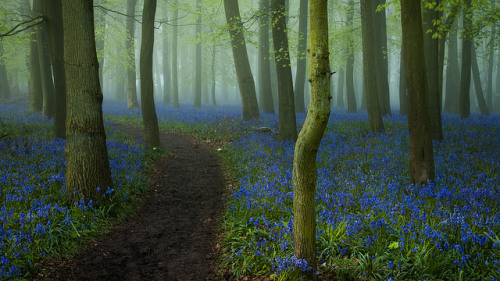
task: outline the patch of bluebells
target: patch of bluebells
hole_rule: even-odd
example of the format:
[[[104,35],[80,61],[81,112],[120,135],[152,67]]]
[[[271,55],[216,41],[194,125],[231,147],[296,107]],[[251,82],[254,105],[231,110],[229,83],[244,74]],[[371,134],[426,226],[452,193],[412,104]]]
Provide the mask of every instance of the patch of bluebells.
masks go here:
[[[366,114],[332,114],[318,154],[318,178],[316,195],[317,209],[318,241],[335,241],[318,243],[318,252],[327,255],[319,258],[325,260],[339,256],[354,259],[365,253],[372,255],[384,255],[396,265],[386,277],[409,274],[408,278],[425,279],[433,278],[454,279],[460,274],[471,279],[477,278],[476,274],[500,280],[500,268],[495,262],[500,259],[499,241],[500,231],[500,116],[486,117],[475,115],[463,122],[454,116],[443,115],[444,142],[435,144],[436,181],[422,186],[411,186],[408,182],[408,136],[405,117],[396,116],[385,119],[387,132],[376,136],[369,132]],[[292,179],[293,143],[278,141],[273,135],[250,131],[232,143],[234,168],[241,177],[238,186],[234,187],[229,209],[234,217],[242,218],[241,233],[246,233],[239,243],[241,253],[249,255],[258,251],[262,256],[252,258],[256,263],[245,274],[256,273],[269,266],[278,274],[286,274],[281,264],[293,264],[292,213],[293,194]],[[341,241],[328,238],[341,224],[346,226],[343,233],[336,233]],[[263,123],[270,124],[276,123],[275,117],[265,115]],[[423,266],[411,268],[418,258]],[[304,119],[304,115],[298,115],[299,125]],[[397,248],[388,246],[397,241]],[[244,262],[244,258],[234,260]]]
[[[92,232],[100,219],[104,219],[95,207],[97,202],[75,202],[73,206],[66,204],[64,198],[65,175],[64,177],[65,162],[64,153],[65,141],[61,139],[52,139],[52,122],[39,114],[29,114],[23,107],[15,105],[0,105],[0,133],[10,132],[11,134],[0,141],[0,163],[1,167],[0,176],[0,280],[24,278],[34,264],[42,257],[59,252],[67,240],[78,239]],[[117,139],[117,132],[108,124],[107,143],[114,186],[114,189],[108,189],[105,196],[122,196],[114,200],[130,201],[128,197],[138,192],[140,188],[144,188],[149,184],[143,175],[146,156],[143,146],[125,143]]]

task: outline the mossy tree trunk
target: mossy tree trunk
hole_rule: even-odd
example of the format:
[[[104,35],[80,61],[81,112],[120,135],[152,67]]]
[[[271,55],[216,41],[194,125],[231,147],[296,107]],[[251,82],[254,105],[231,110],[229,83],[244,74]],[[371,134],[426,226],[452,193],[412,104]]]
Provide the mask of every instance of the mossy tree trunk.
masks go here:
[[[139,107],[137,96],[136,75],[136,70],[135,45],[134,41],[135,33],[135,19],[134,19],[137,1],[138,0],[127,0],[127,14],[126,27],[127,37],[125,43],[125,48],[129,56],[129,64],[127,68],[127,105],[128,109],[134,109]]]
[[[374,43],[373,22],[372,18],[373,8],[372,0],[361,0],[361,15],[362,35],[363,57],[364,87],[365,91],[366,103],[371,131],[375,133],[384,132],[384,127],[381,115],[377,82],[375,52],[373,47]]]
[[[153,57],[154,35],[154,23],[157,1],[155,0],[145,0],[144,4],[142,22],[142,35],[140,55],[141,102],[141,106],[145,133],[145,140],[148,147],[152,148],[160,146],[158,122],[156,112],[154,98],[153,69]]]
[[[404,61],[407,85],[408,113],[409,143],[409,171],[411,184],[425,184],[428,180],[433,181],[435,176],[433,154],[432,133],[430,125],[428,93],[425,60],[421,60],[424,54],[422,23],[421,12],[421,4],[420,0],[401,0],[401,13]]]
[[[225,15],[228,24],[231,43],[235,67],[237,76],[241,99],[243,119],[248,120],[254,119],[259,119],[260,115],[257,100],[254,81],[249,62],[243,31],[244,30],[240,15],[239,9],[238,0],[224,0]]]
[[[306,273],[309,279],[316,279],[316,224],[315,201],[315,187],[317,179],[316,158],[320,143],[326,127],[330,113],[330,76],[328,34],[328,24],[327,1],[321,0],[310,0],[309,6],[310,34],[310,54],[309,58],[310,70],[311,96],[306,119],[298,137],[294,152],[293,173],[293,179],[294,197],[293,202],[294,224],[294,255],[299,259],[305,259],[312,269]]]
[[[279,111],[279,139],[295,141],[297,137],[296,121],[294,99],[293,83],[290,63],[288,39],[286,31],[285,0],[271,0],[272,23],[273,22],[272,28],[274,51],[276,62],[276,69],[278,81]]]
[[[272,89],[271,84],[270,54],[269,29],[269,13],[270,9],[269,0],[259,0],[259,7],[260,11],[259,18],[259,44],[258,53],[259,59],[258,64],[259,74],[259,104],[264,113],[275,113]]]
[[[92,1],[80,0],[63,0],[62,9],[64,32],[64,57],[67,82],[67,120],[66,124],[67,138],[65,151],[66,155],[66,195],[69,201],[83,200],[86,202],[98,200],[108,187],[112,187],[112,183],[102,113],[102,102],[103,98],[99,81],[99,73],[95,42],[93,8]]]
[[[307,31],[308,9],[308,0],[300,0],[299,27],[297,52],[298,50],[297,61],[297,66],[295,84],[295,111],[299,113],[305,113],[304,94],[306,76],[306,63],[307,35]]]

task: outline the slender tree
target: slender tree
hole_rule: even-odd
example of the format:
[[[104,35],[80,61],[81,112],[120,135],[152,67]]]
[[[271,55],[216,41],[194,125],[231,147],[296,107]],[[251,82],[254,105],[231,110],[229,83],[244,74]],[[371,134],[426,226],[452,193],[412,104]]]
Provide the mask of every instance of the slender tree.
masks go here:
[[[454,114],[458,114],[458,106],[460,87],[460,74],[458,58],[457,41],[457,34],[456,29],[457,25],[455,22],[455,27],[453,31],[449,33],[448,52],[447,60],[446,83],[446,92],[444,104],[444,111],[448,113]]]
[[[371,8],[373,27],[373,41],[375,61],[375,66],[376,70],[375,73],[377,81],[378,96],[381,115],[391,115],[389,86],[388,81],[388,62],[387,41],[387,31],[386,10],[377,11],[378,6],[385,4],[386,0],[372,0]]]
[[[339,68],[338,75],[337,94],[337,107],[342,108],[344,107],[344,89],[345,73],[343,68]]]
[[[317,152],[330,116],[330,75],[328,37],[328,24],[327,1],[321,0],[310,0],[309,6],[310,20],[310,66],[311,98],[306,119],[298,137],[294,153],[293,170],[292,174],[294,193],[293,203],[294,223],[294,255],[299,259],[305,259],[311,268],[307,273],[309,279],[316,279],[316,238],[315,187],[317,178],[316,161]]]
[[[475,90],[475,92],[477,100],[480,110],[481,114],[485,115],[489,115],[489,110],[484,97],[481,80],[479,71],[479,67],[478,65],[476,52],[474,44],[472,44],[471,51],[472,51],[471,56],[471,67]]]
[[[247,120],[254,119],[259,119],[260,115],[257,100],[254,81],[249,62],[243,31],[243,26],[240,15],[238,1],[236,0],[224,0],[225,13],[231,39],[232,50],[241,98],[243,119]]]
[[[64,57],[67,82],[67,138],[65,151],[66,155],[66,194],[69,201],[83,200],[87,202],[99,199],[108,187],[112,187],[112,183],[102,113],[102,102],[103,98],[99,81],[98,66],[95,42],[93,8],[92,1],[80,0],[63,0],[62,9],[64,32]]]
[[[258,77],[259,85],[259,104],[264,113],[275,113],[273,97],[272,93],[271,80],[270,58],[269,27],[269,0],[260,0],[259,3],[260,14],[259,19],[259,43],[258,54],[259,58],[258,65],[259,73],[258,71],[259,79]]]
[[[357,106],[355,93],[354,86],[354,62],[355,58],[354,53],[354,38],[353,34],[354,30],[353,27],[354,5],[354,0],[349,0],[349,4],[347,12],[346,22],[349,32],[348,31],[346,54],[347,52],[346,71],[346,82],[346,90],[348,109],[348,113],[355,113],[357,110]]]
[[[64,37],[62,15],[62,0],[51,0],[49,5],[44,5],[45,20],[49,46],[51,62],[52,66],[55,95],[55,107],[54,130],[54,134],[55,138],[66,138],[66,76],[64,64]]]
[[[178,0],[174,0],[173,16],[172,21],[173,28],[172,33],[172,96],[173,108],[179,108],[178,81],[178,49],[177,45],[178,37],[178,24],[177,26],[178,18]]]
[[[400,115],[407,115],[408,111],[407,106],[407,95],[406,76],[404,64],[404,55],[403,46],[401,46],[400,59],[400,82],[399,87],[400,111]]]
[[[197,0],[196,4],[197,6],[197,10],[196,33],[196,38],[195,71],[195,95],[194,106],[198,108],[201,107],[201,100],[202,92],[201,94],[202,82],[202,62],[201,39],[201,29],[202,25],[201,24],[202,19],[201,18],[201,0]]]
[[[491,112],[492,110],[493,112],[493,77],[494,55],[495,51],[496,29],[496,24],[494,24],[491,28],[489,47],[488,65],[487,74],[487,81],[486,96],[487,104]],[[495,6],[496,0],[492,0],[492,5]],[[497,79],[497,84],[499,84],[500,83]]]
[[[141,106],[145,133],[145,140],[148,147],[152,148],[160,146],[158,122],[156,112],[154,100],[153,69],[153,57],[154,35],[154,23],[157,1],[155,0],[145,0],[144,2],[142,22],[142,35],[140,55],[141,102]]]
[[[471,69],[471,55],[472,51],[471,32],[471,27],[472,25],[470,8],[471,4],[471,0],[465,0],[464,12],[463,21],[464,33],[462,41],[462,58],[461,75],[460,82],[459,115],[461,119],[469,118],[470,114],[470,91]]]
[[[135,8],[138,0],[127,0],[127,14],[126,25],[127,37],[125,43],[125,48],[129,55],[129,64],[127,68],[127,105],[128,109],[134,109],[139,107],[137,96],[136,75],[135,50],[134,38],[135,36]]]
[[[3,43],[0,39],[0,98],[6,98],[6,99],[10,98],[10,91],[6,68],[5,65],[5,61],[3,57],[4,54]]]
[[[33,113],[41,112],[43,103],[43,94],[41,80],[39,52],[38,49],[39,47],[37,41],[37,33],[35,32],[31,34],[30,43],[30,59],[29,68],[30,72],[29,79],[29,86],[30,108],[30,112]],[[30,8],[30,2],[25,0],[25,10],[31,10],[32,15],[36,18],[36,12]],[[37,4],[36,0],[34,4]]]
[[[172,82],[171,67],[169,47],[168,32],[167,26],[165,24],[163,27],[163,55],[162,59],[163,59],[162,63],[163,69],[163,103],[171,103],[172,87]]]
[[[217,46],[215,42],[214,41],[212,48],[212,57],[211,68],[212,80],[211,91],[212,105],[215,106],[217,105],[216,100],[216,90],[215,92],[216,86],[216,58]]]
[[[372,17],[372,0],[361,0],[361,17],[362,33],[363,55],[364,86],[370,127],[372,132],[376,133],[384,131],[384,125],[381,116],[379,98],[377,84],[374,47],[374,37],[372,25],[373,24]]]
[[[307,40],[308,0],[300,0],[299,24],[298,41],[297,52],[298,50],[297,61],[297,66],[295,84],[295,111],[301,113],[305,112],[304,96],[304,92],[306,76],[306,56]]]
[[[272,22],[273,22],[272,29],[274,50],[276,61],[276,70],[278,78],[279,112],[279,137],[283,140],[290,140],[295,141],[297,137],[293,84],[290,64],[288,38],[286,33],[285,0],[271,0]]]
[[[433,24],[440,19],[439,12],[434,8],[424,8],[424,19],[423,23],[424,37],[424,48],[425,60],[429,98],[429,109],[431,124],[433,139],[439,141],[443,141],[443,136],[441,120],[441,93],[440,89],[442,86],[439,76],[441,73],[439,70],[439,52],[438,39],[432,37],[437,33],[437,27]],[[439,7],[440,0],[436,1],[436,2]]]
[[[407,83],[409,144],[410,149],[409,154],[409,171],[411,184],[425,184],[428,180],[433,181],[435,176],[433,155],[432,132],[430,126],[428,95],[425,61],[421,59],[424,55],[422,23],[421,14],[421,0],[401,0],[401,14],[403,45],[404,63]]]

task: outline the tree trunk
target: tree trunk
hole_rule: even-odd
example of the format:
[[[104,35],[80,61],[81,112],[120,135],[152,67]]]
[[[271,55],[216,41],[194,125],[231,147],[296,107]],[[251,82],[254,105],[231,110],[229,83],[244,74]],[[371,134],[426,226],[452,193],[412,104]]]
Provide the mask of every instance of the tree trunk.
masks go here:
[[[346,89],[347,95],[348,113],[355,113],[357,110],[357,105],[354,87],[354,58],[355,60],[354,51],[354,43],[353,32],[354,34],[353,26],[354,4],[354,0],[349,0],[349,6],[347,11],[346,24],[349,30],[347,40],[347,48],[346,75]]]
[[[82,200],[86,202],[95,201],[101,198],[107,188],[112,188],[112,183],[102,113],[102,102],[103,98],[99,82],[98,66],[95,42],[93,8],[91,1],[81,0],[63,0],[62,5],[62,10],[64,30],[64,57],[67,82],[67,138],[65,151],[66,155],[66,196],[70,202]]]
[[[497,54],[498,54],[497,61],[496,83],[496,93],[494,97],[493,98],[493,108],[495,108],[491,111],[498,112],[500,111],[500,51],[498,51]]]
[[[52,76],[52,72],[50,60],[50,53],[49,49],[47,36],[46,23],[42,22],[38,27],[36,34],[38,46],[39,56],[40,71],[42,91],[43,95],[43,103],[42,110],[44,116],[53,117],[55,113],[55,99],[54,86]],[[45,0],[34,0],[34,10],[37,15],[43,15],[44,8],[45,4]]]
[[[439,12],[434,9],[424,9],[424,19],[423,26],[424,36],[423,40],[424,46],[425,62],[427,77],[429,104],[429,110],[431,123],[432,135],[434,140],[441,141],[443,140],[442,126],[441,121],[441,97],[440,90],[441,86],[439,76],[439,48],[437,39],[433,39],[433,35],[438,32],[433,22],[440,20]],[[438,6],[440,1],[436,1]],[[431,29],[431,33],[427,31]]]
[[[178,0],[174,0],[174,5],[173,10],[174,8],[172,23],[173,27],[172,34],[172,100],[174,109],[179,107],[178,88],[178,51],[177,47],[178,35],[178,28],[177,24],[178,20]]]
[[[435,173],[434,166],[432,136],[432,132],[430,126],[428,94],[425,60],[421,60],[424,54],[422,23],[421,14],[421,4],[420,0],[401,0],[401,14],[404,56],[404,62],[406,74],[408,99],[408,121],[410,149],[409,154],[409,171],[411,184],[425,184],[428,180],[433,181]]]
[[[146,145],[150,148],[152,148],[160,146],[158,122],[156,112],[154,100],[153,69],[153,57],[154,35],[154,23],[157,1],[155,0],[145,0],[144,2],[142,22],[142,35],[140,55],[141,102],[141,106],[145,133],[145,137]]]
[[[492,110],[493,112],[493,77],[494,55],[495,51],[496,29],[496,25],[494,24],[491,28],[489,51],[487,77],[487,92],[486,94],[487,104],[491,112]],[[496,0],[492,0],[492,5],[495,5]],[[499,84],[500,82],[499,80],[497,80],[497,84]]]
[[[255,119],[259,119],[260,115],[257,100],[255,89],[255,85],[250,66],[243,31],[243,26],[240,15],[238,1],[236,0],[224,0],[225,15],[228,23],[235,66],[241,98],[243,119],[248,120]]]
[[[299,28],[298,36],[297,59],[297,66],[295,84],[295,111],[301,113],[305,113],[304,94],[305,83],[306,77],[306,58],[307,40],[308,0],[300,0]]]
[[[3,45],[3,41],[0,40],[0,98],[10,99],[10,91],[6,68],[5,65],[5,60],[3,59],[4,51]]]
[[[197,0],[196,4],[197,6],[197,11],[196,34],[196,50],[195,61],[196,59],[195,66],[195,94],[194,107],[199,108],[201,107],[201,95],[202,95],[201,91],[202,77],[201,78],[202,72],[202,63],[201,40],[201,0]]]
[[[385,4],[386,0],[373,0],[371,6],[373,27],[374,41],[375,62],[378,96],[380,107],[380,113],[382,116],[387,115],[391,115],[389,86],[388,83],[388,62],[387,41],[387,33],[386,14],[385,8],[379,12],[375,11],[379,5]]]
[[[37,41],[37,33],[35,32],[31,34],[30,51],[30,75],[29,79],[30,81],[29,85],[30,107],[30,113],[36,113],[42,111],[43,101],[43,93],[42,89],[40,68],[39,49]],[[31,12],[33,18],[37,16],[34,8]],[[29,8],[29,0],[25,6]],[[34,4],[37,4],[36,0]]]
[[[337,94],[337,107],[342,108],[344,107],[344,82],[345,78],[344,71],[342,68],[339,68],[338,75]]]
[[[171,66],[169,49],[168,46],[169,41],[168,40],[168,36],[167,25],[163,25],[163,60],[162,64],[163,68],[163,102],[166,103],[171,103],[172,85]]]
[[[103,74],[103,69],[105,57],[104,49],[105,39],[106,27],[106,23],[105,19],[106,13],[98,7],[95,13],[95,19],[94,21],[96,33],[96,51],[98,56],[99,66],[99,79],[102,90],[104,85]],[[98,5],[102,4],[103,0],[96,1]]]
[[[406,77],[404,63],[404,53],[403,46],[401,46],[400,63],[400,82],[399,87],[400,111],[400,115],[406,115],[408,114],[407,101],[407,94]]]
[[[273,22],[272,28],[274,51],[276,59],[276,68],[278,79],[279,111],[279,136],[281,140],[288,140],[295,141],[297,138],[296,119],[295,114],[294,97],[293,84],[290,63],[289,52],[289,48],[286,30],[285,4],[284,0],[271,0],[272,23]]]
[[[463,27],[465,33],[462,40],[462,64],[461,69],[460,88],[459,111],[459,115],[461,119],[469,118],[470,114],[470,91],[471,69],[471,58],[472,46],[471,35],[470,35],[472,23],[471,21],[469,9],[471,4],[471,0],[465,0],[465,11],[463,19]]]
[[[63,47],[64,38],[62,16],[62,0],[51,0],[49,5],[44,5],[45,22],[47,31],[51,62],[52,66],[55,95],[55,107],[54,130],[54,134],[55,138],[66,138],[66,76],[64,62],[64,45]]]
[[[490,113],[484,97],[483,92],[480,75],[475,48],[475,47],[472,43],[471,52],[472,50],[471,59],[472,75],[473,75],[475,91],[477,100],[480,110],[481,114],[485,115],[489,115]]]
[[[259,59],[258,64],[259,74],[259,104],[264,113],[275,113],[271,82],[270,55],[269,48],[270,50],[269,35],[269,0],[260,0],[259,3],[260,14],[259,21],[259,44],[258,53]]]
[[[134,109],[139,107],[137,96],[136,75],[136,70],[135,45],[134,41],[135,33],[135,8],[138,0],[127,0],[127,12],[126,27],[127,37],[125,43],[125,48],[129,56],[129,64],[127,68],[127,105],[128,109]]]
[[[372,132],[377,133],[384,131],[384,126],[381,115],[377,83],[375,54],[373,46],[374,46],[374,39],[372,15],[373,11],[372,2],[371,0],[361,0],[361,17],[362,33],[363,55],[364,86],[370,127]]]
[[[317,178],[316,159],[319,146],[326,128],[330,113],[330,75],[328,37],[328,24],[327,1],[321,0],[310,0],[309,10],[310,14],[310,66],[311,98],[306,119],[298,137],[294,152],[293,173],[292,172],[294,193],[293,203],[294,225],[294,254],[297,259],[305,259],[311,268],[306,274],[309,279],[316,280],[316,236],[315,187]]]
[[[212,80],[211,93],[212,101],[212,105],[215,106],[217,105],[216,100],[216,91],[215,93],[216,85],[216,66],[215,68],[216,60],[216,52],[217,46],[214,42],[213,44],[212,49],[212,61],[211,66]]]
[[[449,34],[448,52],[447,59],[446,84],[446,92],[444,106],[444,111],[451,114],[458,114],[458,106],[460,87],[459,89],[460,81],[460,73],[458,60],[457,39],[457,33],[455,29],[453,32]],[[456,23],[454,27],[457,27]]]

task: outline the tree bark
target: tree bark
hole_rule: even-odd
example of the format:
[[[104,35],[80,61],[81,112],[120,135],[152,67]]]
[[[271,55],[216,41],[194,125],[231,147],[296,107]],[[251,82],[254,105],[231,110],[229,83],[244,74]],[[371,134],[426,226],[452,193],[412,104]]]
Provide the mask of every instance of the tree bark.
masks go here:
[[[299,27],[297,52],[298,50],[297,59],[297,66],[295,84],[295,111],[301,113],[305,112],[304,96],[304,92],[306,76],[306,60],[307,36],[308,4],[308,0],[300,0]]]
[[[309,8],[310,16],[310,66],[311,98],[308,108],[307,116],[296,143],[294,154],[293,170],[292,174],[294,193],[293,205],[294,219],[294,255],[299,259],[305,259],[311,268],[306,274],[309,279],[316,280],[316,235],[315,188],[317,177],[316,160],[318,149],[328,122],[330,111],[330,75],[328,37],[328,24],[327,1],[321,0],[310,0]]]
[[[166,103],[170,103],[171,101],[172,89],[172,80],[171,69],[170,54],[168,46],[169,42],[168,37],[167,25],[163,25],[163,60],[162,64],[163,68],[163,102]]]
[[[199,108],[201,107],[201,98],[202,92],[201,94],[202,82],[202,62],[201,39],[201,0],[197,0],[196,4],[197,6],[197,11],[196,34],[196,48],[195,61],[196,59],[195,66],[195,94],[194,107]]]
[[[379,5],[385,4],[386,0],[372,0],[371,8],[373,19],[372,17],[373,26],[375,61],[378,96],[380,108],[380,113],[382,116],[387,115],[391,115],[389,86],[388,83],[388,62],[387,41],[387,33],[386,14],[385,7],[382,11],[378,12],[376,10]]]
[[[99,83],[97,58],[95,42],[93,8],[91,1],[81,0],[63,0],[62,5],[62,10],[64,30],[64,57],[67,82],[67,138],[65,151],[66,155],[66,196],[70,202],[82,200],[86,202],[99,200],[107,189],[112,187],[112,183],[102,113],[102,103],[103,97]]]
[[[259,59],[258,64],[259,74],[259,104],[264,113],[275,113],[272,89],[271,84],[270,54],[269,49],[270,49],[269,36],[269,0],[260,0],[259,3],[260,14],[259,21],[259,44],[258,53]]]
[[[411,184],[425,184],[428,180],[433,181],[435,176],[433,155],[432,132],[430,126],[427,81],[425,61],[421,59],[424,55],[422,23],[421,14],[421,2],[413,0],[401,0],[401,11],[403,43],[408,99],[408,121],[410,149],[409,156],[409,171]]]
[[[178,35],[178,28],[177,24],[178,20],[178,0],[174,0],[173,16],[172,23],[173,27],[172,34],[172,100],[174,109],[179,107],[178,88],[178,51],[177,47]]]
[[[361,0],[361,17],[362,33],[363,55],[364,86],[370,127],[372,132],[377,133],[384,131],[384,126],[381,115],[377,83],[375,54],[373,46],[374,46],[374,39],[372,15],[373,11],[372,4],[372,0]]]
[[[348,113],[355,113],[357,110],[357,105],[354,87],[354,58],[355,60],[354,51],[354,41],[353,34],[354,32],[353,27],[354,5],[354,0],[349,0],[349,6],[347,11],[346,24],[349,30],[347,40],[347,49],[346,74],[346,90],[348,109]]]
[[[95,13],[95,28],[98,32],[96,35],[96,51],[98,56],[99,66],[99,79],[102,90],[104,85],[103,74],[103,69],[105,57],[104,48],[105,41],[106,25],[105,16],[106,16],[105,12],[98,8]],[[98,0],[96,4],[102,4],[102,0]]]
[[[295,141],[297,137],[294,97],[293,84],[290,64],[288,38],[286,33],[285,0],[272,0],[271,3],[272,23],[273,21],[272,29],[274,50],[276,61],[276,68],[278,79],[279,111],[279,136],[281,140],[288,140]]]
[[[55,107],[54,130],[54,134],[55,138],[66,138],[66,76],[64,62],[64,48],[63,44],[64,40],[63,24],[62,19],[62,0],[51,0],[50,5],[45,5],[44,10],[46,27],[47,31],[50,54],[52,65],[55,95]]]
[[[495,51],[496,29],[496,24],[494,24],[491,28],[489,51],[487,77],[487,89],[486,94],[487,104],[491,112],[492,110],[493,112],[493,77],[494,55]],[[492,0],[492,5],[495,5],[496,0]],[[497,80],[497,84],[500,84],[500,80]]]
[[[446,83],[446,87],[444,107],[444,112],[452,114],[458,114],[458,106],[460,87],[460,73],[458,60],[457,39],[457,33],[455,29],[454,31],[449,34],[448,53],[447,60]],[[454,27],[457,27],[456,23]]]
[[[29,80],[30,112],[33,113],[41,112],[43,104],[43,93],[42,89],[40,68],[39,49],[37,41],[37,35],[35,31],[31,36],[30,40],[30,73]],[[30,9],[33,16],[36,17],[35,7],[32,8],[34,9]],[[29,1],[26,3],[26,7],[30,7]],[[36,0],[34,4],[37,4]]]
[[[433,38],[433,35],[438,32],[433,22],[440,20],[439,12],[434,9],[424,9],[424,20],[423,24],[424,38],[423,37],[424,45],[425,63],[426,69],[429,100],[429,109],[433,139],[438,141],[442,141],[443,137],[441,119],[441,96],[440,89],[442,86],[439,76],[440,75],[439,68],[439,51],[438,40]],[[438,6],[440,1],[436,1]],[[429,29],[432,32],[428,32]]]
[[[224,0],[224,4],[226,19],[229,27],[229,31],[231,39],[232,50],[241,98],[242,104],[242,111],[243,119],[248,120],[255,119],[259,119],[260,115],[256,96],[255,85],[250,66],[243,31],[243,26],[240,15],[238,1],[236,0]]]
[[[477,100],[480,110],[481,114],[485,115],[489,115],[490,113],[484,97],[481,81],[479,69],[477,59],[477,57],[474,44],[473,46],[472,44],[471,51],[472,51],[471,58],[472,75],[473,75],[475,91]]]
[[[472,24],[469,11],[471,4],[471,0],[464,0],[465,5],[464,9],[465,9],[463,20],[464,35],[462,41],[462,64],[461,69],[460,88],[459,111],[459,115],[461,119],[469,118],[470,114],[470,91],[471,69],[471,54],[472,50],[471,31],[471,26]]]
[[[127,14],[126,27],[127,37],[125,43],[125,48],[129,56],[129,64],[127,68],[127,105],[128,109],[134,109],[139,107],[137,96],[136,75],[135,42],[134,44],[135,30],[135,22],[134,18],[135,14],[135,8],[138,0],[127,0]]]
[[[140,55],[141,102],[141,106],[145,133],[145,137],[146,145],[150,148],[152,148],[160,146],[158,122],[156,112],[154,98],[153,71],[153,57],[154,35],[154,23],[157,1],[155,0],[145,0],[144,2],[142,22],[142,35]]]

